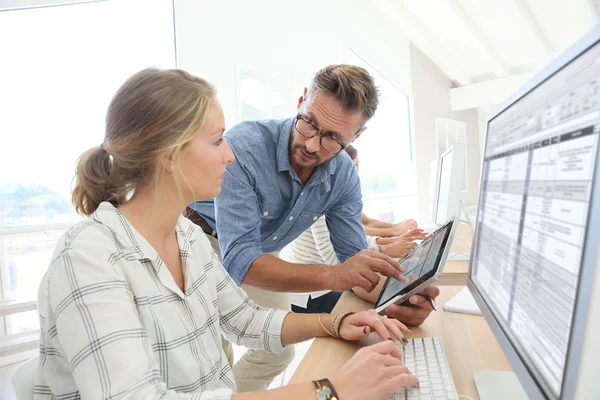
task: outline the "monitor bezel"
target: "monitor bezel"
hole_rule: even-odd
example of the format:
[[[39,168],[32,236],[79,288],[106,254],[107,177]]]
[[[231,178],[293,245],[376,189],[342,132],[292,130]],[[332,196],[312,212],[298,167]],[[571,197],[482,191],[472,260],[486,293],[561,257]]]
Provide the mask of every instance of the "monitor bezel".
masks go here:
[[[590,200],[588,219],[587,234],[584,243],[579,281],[579,290],[575,300],[573,320],[571,328],[571,338],[568,348],[561,390],[557,398],[575,398],[577,386],[577,379],[581,362],[589,306],[594,282],[598,252],[597,246],[600,236],[600,162],[597,157],[594,169],[594,178]],[[529,397],[533,399],[554,398],[554,394],[542,381],[538,381],[520,356],[501,326],[496,320],[473,280],[472,275],[474,257],[470,257],[467,285],[486,320]],[[548,79],[595,45],[600,43],[600,26],[597,26],[554,60],[525,84],[497,108],[487,120],[484,145],[484,159],[487,146],[487,133],[490,122]],[[479,234],[479,229],[476,225],[473,237],[473,249]],[[480,188],[483,188],[483,164],[482,162],[480,177]],[[477,220],[482,207],[478,207]]]

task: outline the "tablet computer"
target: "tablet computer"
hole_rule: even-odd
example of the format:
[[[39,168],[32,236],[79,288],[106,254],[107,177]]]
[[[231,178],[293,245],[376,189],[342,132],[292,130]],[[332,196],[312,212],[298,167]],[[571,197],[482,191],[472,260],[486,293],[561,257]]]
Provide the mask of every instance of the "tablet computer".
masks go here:
[[[401,304],[411,296],[417,293],[437,280],[441,275],[460,220],[455,216],[439,228],[398,261],[404,268],[403,275],[408,279],[405,283],[391,277],[388,277],[374,306],[375,311],[383,315],[386,307],[392,304]]]

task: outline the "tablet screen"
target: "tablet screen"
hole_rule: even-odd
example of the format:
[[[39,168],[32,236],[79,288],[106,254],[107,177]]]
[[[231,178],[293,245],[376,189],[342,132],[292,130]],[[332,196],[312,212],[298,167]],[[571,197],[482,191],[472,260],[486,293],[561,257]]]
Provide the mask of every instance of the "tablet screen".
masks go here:
[[[435,275],[453,223],[449,222],[433,234],[426,239],[418,246],[405,256],[400,262],[405,270],[403,274],[407,279],[405,283],[392,278],[388,278],[376,306],[384,304],[397,296],[408,292],[426,280]]]

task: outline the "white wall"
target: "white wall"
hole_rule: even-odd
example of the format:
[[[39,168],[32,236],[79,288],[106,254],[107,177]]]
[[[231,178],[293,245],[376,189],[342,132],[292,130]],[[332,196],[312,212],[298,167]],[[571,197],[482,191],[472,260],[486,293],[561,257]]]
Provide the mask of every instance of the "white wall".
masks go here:
[[[297,98],[317,70],[329,64],[347,62],[348,45],[406,93],[410,96],[411,90],[409,51],[408,41],[396,28],[381,17],[378,10],[366,2],[355,2],[306,0],[300,3],[296,2],[269,0],[254,2],[239,0],[212,1],[204,0],[175,0],[175,8],[178,66],[209,80],[217,86],[229,126],[235,122],[236,102],[235,67],[288,75],[297,83]]]
[[[432,222],[427,212],[427,201],[429,193],[429,175],[430,163],[437,157],[435,117],[441,117],[464,121],[467,127],[467,153],[469,168],[468,174],[469,186],[468,192],[463,194],[462,199],[467,205],[476,204],[478,192],[480,169],[480,155],[478,117],[477,110],[451,111],[450,98],[451,81],[429,58],[413,45],[410,45],[410,52],[412,79],[415,147],[415,158],[417,178],[417,193],[419,200],[419,223],[426,225]]]

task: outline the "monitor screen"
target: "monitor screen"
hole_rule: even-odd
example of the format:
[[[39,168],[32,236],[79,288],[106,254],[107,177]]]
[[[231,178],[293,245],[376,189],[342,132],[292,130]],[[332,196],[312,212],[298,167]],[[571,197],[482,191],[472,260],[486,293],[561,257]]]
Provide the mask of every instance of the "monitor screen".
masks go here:
[[[489,121],[483,163],[476,237],[473,246],[470,280],[520,359],[543,392],[550,398],[560,398],[568,351],[588,223],[590,200],[596,163],[600,118],[600,45],[596,44],[563,67]]]

